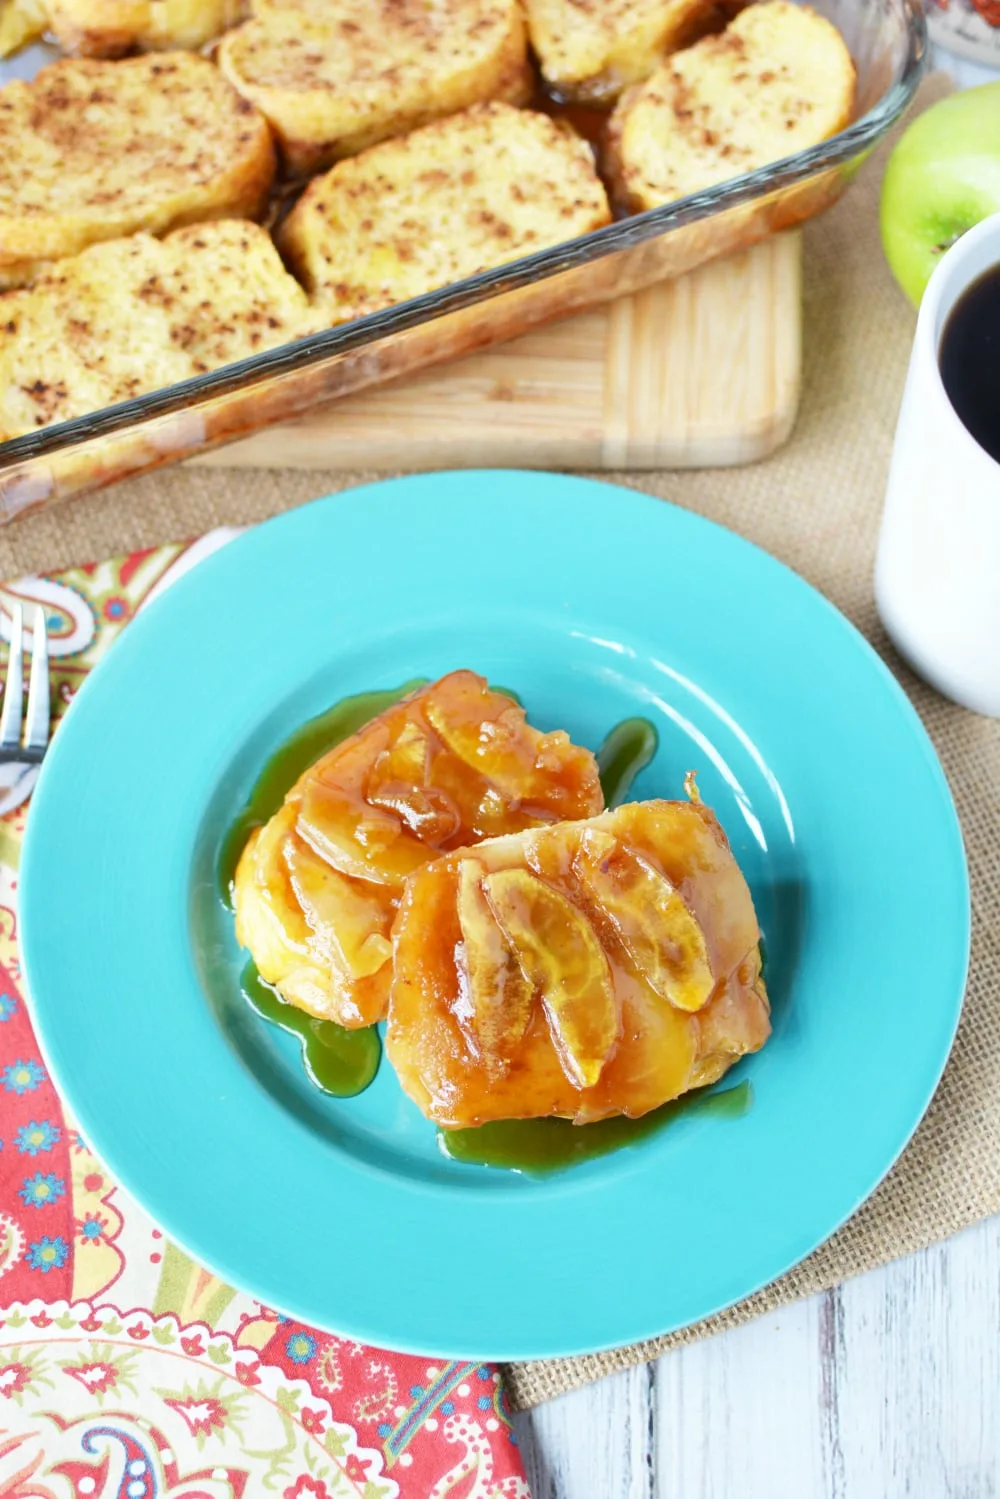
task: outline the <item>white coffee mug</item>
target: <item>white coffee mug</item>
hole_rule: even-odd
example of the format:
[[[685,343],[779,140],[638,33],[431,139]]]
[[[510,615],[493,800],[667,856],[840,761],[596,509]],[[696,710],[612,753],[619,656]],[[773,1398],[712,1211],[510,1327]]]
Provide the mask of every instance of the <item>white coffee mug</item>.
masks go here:
[[[934,687],[957,702],[982,714],[1000,717],[1000,466],[973,438],[953,408],[939,372],[939,345],[949,314],[962,293],[987,270],[1000,264],[1000,214],[993,215],[962,236],[937,265],[922,300],[894,446],[876,563],[876,601],[883,624],[900,652]]]

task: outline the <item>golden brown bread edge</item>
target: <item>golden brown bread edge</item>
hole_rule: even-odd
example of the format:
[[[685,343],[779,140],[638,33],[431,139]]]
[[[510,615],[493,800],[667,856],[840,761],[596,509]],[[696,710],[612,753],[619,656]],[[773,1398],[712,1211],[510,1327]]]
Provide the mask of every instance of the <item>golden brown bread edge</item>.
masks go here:
[[[48,25],[62,50],[72,55],[109,59],[123,56],[135,50],[199,49],[243,18],[246,8],[245,0],[42,0],[48,15]]]
[[[587,233],[610,222],[609,204],[586,143],[562,121],[492,100],[430,124],[339,163],[310,184],[278,231],[279,247],[314,299],[335,322],[345,321],[422,294]]]
[[[294,26],[295,10],[273,12],[269,7],[223,37],[217,49],[217,63],[229,81],[264,113],[276,135],[285,167],[292,176],[308,176],[384,141],[402,137],[435,120],[458,114],[477,103],[498,100],[515,105],[527,105],[534,89],[534,75],[527,53],[527,30],[518,0],[492,0],[494,50],[441,62],[441,36],[433,24],[423,52],[413,46],[405,25],[393,32],[395,0],[351,0],[332,9],[344,13],[338,23],[321,21],[310,7],[304,7],[304,35]],[[383,78],[372,77],[367,54],[373,38],[349,16],[359,2],[386,11],[386,31],[392,43],[406,42],[401,62],[388,61]],[[349,84],[307,83],[316,73],[316,63],[308,61],[308,40],[320,59],[325,48],[350,49],[353,32],[360,80],[353,96]],[[287,71],[291,76],[298,60],[304,78],[297,87],[259,82],[252,74],[256,48],[288,60]],[[466,0],[454,0],[456,29],[469,25]]]
[[[530,39],[542,76],[558,98],[575,103],[598,106],[614,104],[624,89],[649,77],[669,54],[696,41],[704,32],[718,29],[731,8],[720,0],[659,0],[655,3],[636,4],[634,0],[619,0],[618,4],[602,4],[581,8],[576,0],[524,0]],[[740,0],[732,0],[731,9],[739,8]]]
[[[162,238],[141,234],[101,242],[55,265],[32,288],[0,294],[0,435],[8,438],[143,395],[289,342],[314,330],[317,320],[304,291],[284,267],[268,234],[260,226],[241,220],[225,219],[178,228]],[[169,452],[169,443],[161,428],[160,445]]]
[[[192,53],[178,52],[165,56],[153,54],[118,61],[63,59],[41,70],[31,82],[13,81],[0,95],[0,145],[6,139],[6,162],[0,165],[0,190],[8,195],[6,213],[0,199],[0,291],[29,284],[53,262],[80,252],[92,243],[142,231],[160,235],[185,225],[230,217],[256,219],[264,212],[277,166],[271,133],[264,118],[221,77],[208,61]],[[205,146],[184,143],[189,156],[171,170],[160,160],[161,142],[169,136],[163,125],[178,108],[208,115]],[[67,206],[58,180],[77,170],[81,185],[77,204]],[[159,172],[163,194],[151,196],[142,172]],[[102,158],[102,137],[126,157]],[[31,206],[18,210],[19,183]],[[45,188],[52,173],[58,174],[52,191]],[[97,121],[87,117],[95,108],[101,113]],[[210,151],[210,168],[200,165]],[[4,175],[12,185],[4,191]]]
[[[854,111],[856,75],[852,59],[838,30],[810,7],[787,0],[762,0],[740,12],[727,28],[669,56],[652,75],[624,92],[611,116],[604,138],[603,167],[614,207],[622,215],[634,215],[675,202],[763,168],[834,136],[850,122]],[[669,166],[672,140],[680,159],[689,148],[700,149],[712,165],[668,193],[658,189],[649,172],[658,149]],[[781,207],[769,219],[772,230],[803,220],[824,205],[825,193],[818,182],[808,182],[782,191],[769,201]],[[784,93],[798,99],[798,107],[778,114],[790,133],[788,150],[762,149],[753,132],[774,136],[772,121],[753,118],[753,107],[763,96],[778,103]],[[778,28],[787,59],[771,66],[768,51],[757,51],[769,28]],[[769,199],[759,199],[732,211],[750,220],[766,212]],[[703,95],[721,92],[728,111],[713,110]],[[816,119],[804,126],[799,111],[807,95]],[[788,43],[800,52],[794,63],[787,62]],[[648,127],[641,133],[634,126],[643,117]],[[824,97],[815,97],[811,89],[820,83]],[[806,48],[823,59],[818,69],[815,56],[805,57]],[[750,108],[731,107],[743,97]],[[789,77],[792,66],[801,71]]]

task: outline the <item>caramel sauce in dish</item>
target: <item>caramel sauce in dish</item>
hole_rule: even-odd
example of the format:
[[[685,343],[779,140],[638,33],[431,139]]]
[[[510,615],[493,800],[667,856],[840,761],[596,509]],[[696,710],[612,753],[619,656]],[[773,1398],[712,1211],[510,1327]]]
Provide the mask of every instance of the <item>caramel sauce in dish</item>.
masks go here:
[[[635,1120],[622,1115],[582,1127],[558,1118],[498,1121],[475,1128],[438,1131],[441,1151],[451,1159],[478,1166],[511,1170],[531,1176],[547,1176],[643,1141],[686,1116],[703,1116],[735,1120],[750,1112],[754,1093],[748,1079],[728,1088],[720,1090],[699,1090],[686,1094]]]
[[[377,1027],[373,1026],[350,1030],[331,1021],[318,1019],[284,1001],[274,988],[263,981],[251,959],[245,966],[241,975],[240,986],[244,999],[259,1016],[300,1039],[304,1067],[311,1081],[324,1092],[337,1097],[352,1097],[364,1091],[375,1078],[381,1059],[381,1043]]]

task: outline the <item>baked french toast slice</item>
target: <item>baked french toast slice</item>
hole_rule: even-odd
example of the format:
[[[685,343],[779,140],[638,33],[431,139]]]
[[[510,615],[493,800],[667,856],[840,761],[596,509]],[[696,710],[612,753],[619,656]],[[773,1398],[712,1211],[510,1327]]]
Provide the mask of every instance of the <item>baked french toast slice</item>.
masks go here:
[[[332,0],[293,0],[280,6],[265,0],[250,21],[226,34],[218,48],[218,64],[231,82],[267,116],[279,140],[289,169],[296,173],[312,172],[388,138],[488,99],[526,103],[532,88],[524,20],[518,0]]]
[[[595,0],[524,0],[531,44],[546,82],[561,98],[577,102],[601,104],[614,102],[625,87],[647,78],[660,64],[666,54],[694,40],[692,33],[702,13],[714,10],[714,0]]]
[[[855,68],[842,37],[832,24],[807,7],[784,0],[765,0],[742,11],[721,35],[708,37],[670,57],[647,81],[626,91],[614,112],[607,133],[606,168],[616,202],[628,212],[640,212],[702,190],[794,154],[837,133],[849,123],[854,105]]]
[[[285,255],[331,323],[355,318],[593,230],[609,222],[610,210],[587,144],[562,122],[498,102],[479,106],[373,148],[336,166],[310,184],[282,226],[278,240]]]
[[[63,50],[80,55],[103,58],[120,56],[134,50],[198,49],[240,20],[245,12],[244,0],[44,0],[48,13],[48,26]]]
[[[298,338],[317,326],[305,293],[284,267],[266,231],[250,221],[224,220],[184,227],[160,239],[142,233],[88,247],[81,254],[55,264],[29,289],[0,294],[0,440],[103,408]]]
[[[770,1033],[769,1000],[760,974],[760,931],[750,892],[718,820],[699,802],[634,802],[589,818],[539,827],[453,851],[415,870],[407,880],[394,926],[386,1052],[404,1090],[427,1116],[446,1129],[475,1127],[494,1120],[558,1116],[583,1124],[620,1114],[636,1118],[691,1089],[717,1081],[738,1058],[761,1049]]]
[[[28,283],[46,263],[78,253],[91,243],[143,230],[159,234],[188,223],[224,217],[253,218],[263,211],[276,164],[270,132],[264,118],[232,88],[208,60],[191,53],[179,52],[110,61],[71,59],[48,65],[31,82],[13,81],[0,90],[0,289]]]

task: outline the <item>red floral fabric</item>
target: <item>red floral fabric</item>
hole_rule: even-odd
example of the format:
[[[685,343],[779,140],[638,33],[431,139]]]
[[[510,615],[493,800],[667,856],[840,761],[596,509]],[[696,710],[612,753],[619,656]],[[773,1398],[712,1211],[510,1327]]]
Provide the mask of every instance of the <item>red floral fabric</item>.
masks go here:
[[[529,1499],[499,1373],[493,1367],[391,1354],[306,1327],[234,1291],[187,1258],[110,1177],[74,1125],[48,1076],[32,1032],[17,952],[17,862],[29,804],[0,821],[0,1494],[15,1499],[238,1499],[266,1493],[286,1499]],[[57,714],[63,711],[85,675],[150,596],[228,538],[221,532],[187,547],[166,547],[44,578],[21,580],[0,591],[0,625],[8,628],[13,597],[40,601],[47,613]]]

